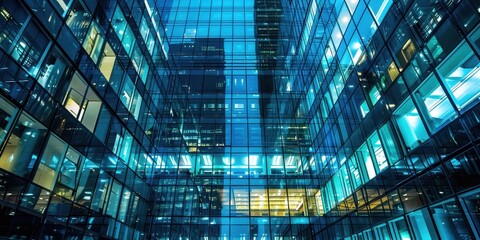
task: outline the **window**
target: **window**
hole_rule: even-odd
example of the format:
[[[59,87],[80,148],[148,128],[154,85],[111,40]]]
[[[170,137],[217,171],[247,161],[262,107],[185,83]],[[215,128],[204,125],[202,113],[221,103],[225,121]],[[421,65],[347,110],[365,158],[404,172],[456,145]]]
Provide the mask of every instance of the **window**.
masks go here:
[[[393,239],[398,240],[407,240],[411,239],[408,228],[405,221],[403,217],[402,217],[389,221],[389,226],[391,230],[392,236],[393,234]]]
[[[422,114],[425,118],[427,125],[431,131],[435,131],[446,122],[449,122],[454,119],[457,115],[452,105],[446,95],[443,89],[440,85],[436,77],[432,73],[425,81],[414,93],[415,99]]]
[[[399,141],[390,121],[383,126],[379,129],[379,131],[380,137],[384,146],[384,149],[389,161],[390,165],[392,165],[396,163],[403,155],[402,146],[401,146]]]
[[[130,77],[127,75],[125,75],[124,81],[121,92],[120,93],[120,99],[124,105],[134,117],[134,118],[138,120],[139,115],[143,100],[136,88]]]
[[[377,239],[381,239],[390,240],[391,238],[386,224],[380,224],[380,225],[373,228],[375,235]]]
[[[14,128],[0,157],[0,168],[8,171],[23,177],[29,177],[36,160],[39,155],[46,137],[46,128],[40,124],[30,116],[24,113],[20,117]]]
[[[377,29],[377,25],[372,17],[371,13],[369,11],[365,11],[358,25],[359,26],[358,30],[362,40],[365,45],[368,45],[372,37],[376,31]]]
[[[480,51],[480,26],[478,26],[468,37],[468,39],[472,42],[474,46],[477,51]]]
[[[373,85],[371,89],[368,94],[370,100],[372,104],[373,107],[378,101],[381,97],[381,94],[377,87],[378,86]],[[362,109],[363,111],[363,108]]]
[[[458,203],[453,199],[451,199],[434,205],[429,208],[432,212],[432,216],[437,227],[440,236],[444,239],[473,239],[469,232],[468,228],[464,219],[460,211]]]
[[[408,215],[409,223],[410,223],[410,227],[415,238],[418,239],[438,239],[438,237],[436,233],[429,213],[428,214],[428,209],[424,208],[425,209],[418,210]]]
[[[81,166],[81,160],[82,156],[76,151],[72,148],[69,148],[65,155],[62,165],[60,169],[58,178],[56,186],[54,191],[56,195],[64,197],[70,200],[73,196],[73,190],[77,189],[77,186],[79,182],[80,170],[79,166]]]
[[[398,129],[400,132],[406,146],[408,150],[414,149],[416,147],[421,143],[429,138],[427,132],[418,112],[413,103],[412,99],[407,99],[403,105],[398,108],[394,115]]]
[[[381,24],[385,16],[387,15],[388,11],[394,2],[391,0],[384,0],[382,1],[370,1],[369,6],[369,8],[376,20],[379,26]]]
[[[98,179],[94,188],[88,188],[94,190],[94,191],[85,192],[85,197],[83,198],[86,198],[91,201],[91,209],[101,212],[104,214],[107,212],[103,210],[107,207],[106,203],[111,190],[112,177],[106,173],[105,172],[104,170],[96,170],[100,173],[96,173],[98,174]],[[91,182],[89,187],[93,185]]]
[[[23,7],[19,5],[19,2],[15,0],[8,0],[0,2],[0,45],[5,51],[9,51],[10,48],[13,44],[15,39],[29,16]]]
[[[460,196],[460,199],[461,205],[466,215],[472,229],[475,235],[475,238],[478,239],[480,231],[480,213],[479,215],[480,207],[480,197],[479,190],[474,190]]]
[[[109,195],[108,206],[106,210],[106,214],[111,216],[115,218],[117,214],[119,205],[119,202],[122,197],[122,185],[117,182],[118,181],[113,181],[113,183],[111,187],[108,192],[110,193]]]
[[[103,53],[99,62],[99,68],[102,73],[105,77],[107,81],[109,81],[111,77],[114,66],[115,65],[116,55],[109,43],[106,43],[104,48]]]
[[[362,176],[364,177],[364,181],[365,183],[374,178],[377,175],[374,165],[373,161],[368,148],[367,144],[364,143],[357,151],[357,155],[358,162],[362,170]]]
[[[71,81],[65,97],[63,101],[63,104],[68,111],[80,121],[92,132],[93,132],[99,113],[102,104],[98,96],[94,93],[92,89],[88,89],[87,85],[77,72],[75,73]]]
[[[28,72],[32,75],[36,75],[40,66],[43,55],[47,49],[49,45],[49,41],[47,37],[43,34],[33,22],[30,22],[25,29],[22,35],[14,45],[14,47],[11,53],[12,57],[20,63],[25,69]]]
[[[83,5],[83,1],[79,0],[80,1],[77,1],[72,5],[70,13],[68,15],[67,24],[79,42],[82,43],[86,37],[89,26],[90,25],[91,15],[86,9]]]
[[[126,162],[128,161],[132,147],[133,138],[130,133],[123,128],[122,127],[122,131],[124,131],[123,137],[117,134],[113,151],[114,153]]]
[[[84,206],[89,206],[92,199],[92,195],[95,189],[95,184],[99,175],[100,171],[99,167],[94,163],[86,158],[82,166],[79,170],[79,180],[77,189],[75,193],[75,198],[74,196],[75,201]],[[105,183],[104,179],[100,179],[103,181],[100,183]]]
[[[352,156],[347,162],[349,168],[349,172],[350,174],[349,178],[352,182],[353,187],[354,191],[356,189],[363,184],[362,179],[361,172],[358,166],[357,161],[355,158],[355,156]]]
[[[366,100],[365,100],[361,103],[360,108],[360,109],[362,117],[363,119],[370,111],[370,109],[368,104]]]
[[[128,25],[123,13],[119,7],[117,7],[113,16],[114,20],[112,22],[114,23],[113,28],[115,32],[121,41],[123,46],[128,54],[130,55],[132,53],[132,49],[134,49],[135,42],[135,38],[131,29],[129,25]]]
[[[427,2],[423,3],[413,2],[412,6],[408,12],[407,11],[406,18],[407,22],[412,28],[416,30],[419,35],[425,39],[427,39],[436,28],[441,20],[442,20],[444,16],[446,11],[440,6],[442,5],[435,2]]]
[[[46,89],[51,95],[55,95],[56,90],[58,86],[60,79],[64,77],[70,66],[69,65],[65,58],[61,55],[57,49],[54,49],[51,54],[47,58],[45,62],[43,67],[41,68],[40,73],[38,79],[38,83]]]
[[[438,64],[440,62],[455,48],[462,38],[458,31],[453,24],[448,18],[440,27],[435,34],[427,43],[427,47],[430,51],[433,58]]]
[[[415,41],[414,43],[413,37],[408,28],[404,23],[400,23],[396,30],[392,36],[388,43],[396,60],[396,64],[401,73],[402,71],[413,57],[417,51],[417,47]]]
[[[105,40],[103,34],[95,22],[94,21],[91,25],[89,32],[83,44],[83,46],[86,51],[95,63],[97,63],[102,54],[101,53],[103,45]]]
[[[454,10],[453,15],[458,25],[456,26],[460,26],[464,32],[468,32],[473,29],[480,20],[480,17],[479,17],[477,12],[480,6],[480,2],[473,0],[469,0],[471,1],[462,1],[460,2],[458,7]]]
[[[51,134],[48,141],[41,158],[40,164],[39,164],[34,177],[33,182],[51,191],[55,184],[59,170],[61,165],[67,148],[67,144],[62,141],[55,135]]]
[[[64,15],[70,6],[72,0],[52,0],[50,1],[52,4],[63,17]]]
[[[438,71],[447,88],[447,92],[450,94],[459,110],[466,108],[471,103],[478,100],[480,93],[480,84],[477,83],[480,81],[480,61],[476,55],[475,57],[473,50],[464,42],[438,67]]]
[[[0,97],[0,145],[2,145],[4,141],[7,136],[7,134],[11,128],[13,124],[13,122],[17,113],[18,109],[10,103],[6,101],[3,97]]]
[[[448,179],[451,184],[453,189],[458,192],[473,187],[480,185],[480,179],[476,176],[480,175],[480,159],[475,150],[471,149],[465,153],[455,157],[445,163],[445,171]]]
[[[130,199],[132,199],[132,193],[126,188],[124,188],[123,193],[123,194],[121,197],[121,202],[118,214],[118,220],[122,222],[125,222],[127,216],[127,212],[135,211],[134,207],[132,210],[132,207],[130,203],[131,202]]]
[[[54,37],[58,36],[58,33],[62,25],[62,21],[58,15],[54,10],[50,4],[44,1],[34,0],[27,0],[25,1],[33,11],[34,15],[35,14],[48,30]]]
[[[376,161],[374,165],[378,172],[379,172],[383,170],[388,167],[388,163],[379,137],[377,133],[378,132],[374,132],[369,138],[367,142],[369,147],[370,151],[374,157],[375,161]]]

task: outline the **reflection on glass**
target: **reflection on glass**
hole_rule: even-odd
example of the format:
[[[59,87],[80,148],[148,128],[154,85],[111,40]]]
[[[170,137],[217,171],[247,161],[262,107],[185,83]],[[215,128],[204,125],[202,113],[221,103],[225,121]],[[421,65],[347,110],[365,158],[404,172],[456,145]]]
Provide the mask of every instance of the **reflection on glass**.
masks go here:
[[[465,222],[459,208],[459,206],[455,200],[451,199],[441,203],[434,205],[430,207],[434,221],[438,229],[440,236],[445,239],[471,239],[472,237],[469,232]]]
[[[75,73],[71,81],[65,97],[63,101],[63,104],[68,111],[74,116],[78,119],[93,133],[102,103],[96,93],[89,87],[87,91],[87,85],[78,73]]]
[[[397,124],[399,130],[406,146],[408,149],[412,149],[416,147],[425,140],[429,138],[423,123],[417,110],[414,105],[412,100],[408,99],[394,114]]]
[[[442,88],[434,75],[430,75],[415,93],[415,97],[417,101],[420,111],[426,119],[427,124],[432,131],[436,130],[443,124],[447,122],[452,120],[456,115],[454,109]]]
[[[64,75],[69,66],[64,57],[55,49],[54,50],[47,59],[45,63],[40,72],[38,79],[38,83],[46,89],[50,94],[54,95],[56,91],[58,84],[60,80]]]
[[[427,240],[438,239],[434,226],[427,208],[422,208],[424,209],[418,210],[408,215],[409,220],[411,229],[416,239],[423,239]]]
[[[474,190],[462,195],[460,198],[461,205],[467,217],[469,223],[472,228],[477,239],[479,237],[480,229],[480,193],[478,190]]]
[[[0,99],[0,145],[3,144],[8,132],[12,126],[15,116],[17,113],[17,108],[12,105],[12,104],[8,102],[2,97]]]
[[[62,141],[57,137],[51,133],[46,146],[41,158],[40,164],[38,166],[33,182],[51,191],[54,187],[65,152],[66,152],[67,144]]]
[[[400,217],[389,222],[390,229],[394,239],[399,240],[410,240],[411,238],[405,221],[403,217]]]
[[[447,86],[447,90],[452,97],[456,105],[460,110],[466,108],[469,104],[477,99],[480,95],[480,84],[477,83],[480,79],[480,61],[477,56],[475,56],[471,48],[464,42],[457,50],[438,67],[439,73],[444,77],[443,79]]]
[[[40,153],[46,134],[46,128],[29,116],[23,113],[14,127],[0,158],[0,168],[21,176],[28,176],[31,172],[34,165]]]
[[[78,40],[79,40],[81,44],[84,40],[87,33],[91,18],[91,14],[87,11],[85,6],[83,5],[83,1],[75,1],[75,2],[72,6],[68,16],[67,23],[67,24],[70,28],[70,29]]]

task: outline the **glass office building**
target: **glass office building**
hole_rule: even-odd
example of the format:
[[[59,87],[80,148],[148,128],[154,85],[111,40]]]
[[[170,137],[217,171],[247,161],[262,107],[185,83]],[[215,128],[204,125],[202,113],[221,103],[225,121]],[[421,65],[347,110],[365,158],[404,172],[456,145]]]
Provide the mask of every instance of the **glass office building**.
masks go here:
[[[0,238],[15,239],[297,239],[480,239],[480,2],[476,0],[57,0],[1,0],[0,10]]]

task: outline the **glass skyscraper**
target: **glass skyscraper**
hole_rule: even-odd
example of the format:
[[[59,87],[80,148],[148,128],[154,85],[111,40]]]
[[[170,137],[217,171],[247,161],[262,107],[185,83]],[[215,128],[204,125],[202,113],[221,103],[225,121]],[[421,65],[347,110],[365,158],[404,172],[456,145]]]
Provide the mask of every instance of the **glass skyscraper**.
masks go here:
[[[237,239],[342,239],[355,240],[378,239],[480,239],[480,1],[473,0],[1,0],[0,9],[0,239]]]

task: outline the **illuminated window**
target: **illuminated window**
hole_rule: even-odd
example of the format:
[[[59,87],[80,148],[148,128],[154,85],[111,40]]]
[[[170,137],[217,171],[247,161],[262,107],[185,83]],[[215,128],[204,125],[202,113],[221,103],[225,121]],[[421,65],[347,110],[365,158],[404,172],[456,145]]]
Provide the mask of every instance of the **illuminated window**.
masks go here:
[[[89,33],[88,33],[84,43],[83,46],[94,62],[97,63],[100,57],[101,57],[101,53],[104,42],[104,37],[102,33],[100,31],[96,23],[92,23],[91,26]]]
[[[37,159],[38,158],[33,156],[39,156],[44,142],[46,138],[47,129],[31,117],[23,113],[14,127],[15,131],[10,136],[5,147],[1,153],[0,162],[0,168],[23,177],[29,177],[33,167]]]
[[[27,20],[28,14],[23,7],[19,6],[19,2],[15,1],[3,1],[0,4],[0,45],[5,51],[9,51],[10,48],[14,42],[17,35]]]
[[[99,68],[102,73],[109,82],[115,63],[116,57],[116,56],[113,50],[110,45],[110,44],[106,43],[105,46],[99,65]]]
[[[443,80],[447,87],[447,91],[453,99],[456,106],[461,110],[467,107],[471,103],[477,100],[480,95],[480,84],[478,84],[480,77],[480,61],[469,46],[465,43],[462,43],[440,66],[439,64],[438,70]]]
[[[397,125],[406,146],[409,150],[415,148],[421,143],[429,138],[424,125],[420,116],[411,99],[408,99],[403,105],[398,108],[394,115]]]
[[[100,109],[102,104],[99,97],[96,95],[92,89],[87,89],[87,85],[77,72],[75,73],[70,83],[68,90],[64,99],[63,104],[68,111],[74,116],[82,122],[89,130],[93,132]]]
[[[370,150],[371,155],[374,157],[375,163],[375,169],[379,172],[383,170],[388,167],[388,164],[386,156],[379,137],[377,133],[378,132],[374,132],[369,138],[367,142]]]
[[[443,124],[450,121],[456,117],[456,113],[453,107],[442,88],[436,79],[435,75],[431,75],[415,92],[415,98],[418,104],[420,111],[423,115],[430,130],[434,131]]]
[[[38,83],[44,87],[50,94],[54,95],[56,91],[61,78],[63,78],[69,67],[68,63],[65,58],[61,55],[57,49],[54,49],[50,55],[45,62],[40,72],[38,79]]]
[[[67,149],[67,144],[54,135],[52,134],[49,138],[41,159],[40,164],[39,164],[34,177],[33,182],[51,191],[55,185],[57,177]]]
[[[68,15],[67,24],[68,25],[75,36],[80,42],[81,43],[83,42],[87,33],[91,18],[91,14],[83,4],[83,1],[75,1],[75,2],[72,6],[70,11]]]

